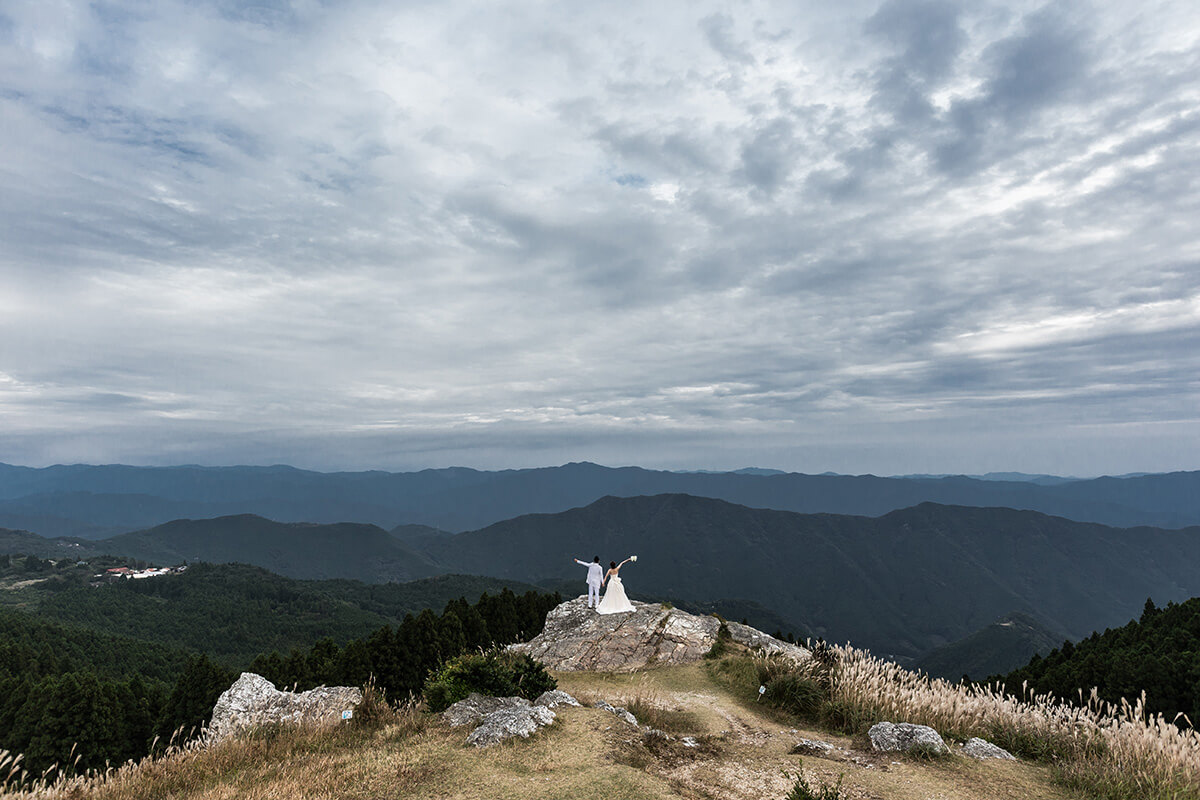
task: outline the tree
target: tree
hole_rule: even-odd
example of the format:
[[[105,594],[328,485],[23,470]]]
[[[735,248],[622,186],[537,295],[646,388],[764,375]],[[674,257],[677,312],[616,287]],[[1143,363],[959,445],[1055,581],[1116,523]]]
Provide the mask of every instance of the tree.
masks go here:
[[[209,720],[218,697],[233,683],[234,675],[210,660],[203,654],[191,660],[175,685],[160,714],[156,727],[157,735],[168,741],[178,730],[185,736],[190,736],[199,731]]]

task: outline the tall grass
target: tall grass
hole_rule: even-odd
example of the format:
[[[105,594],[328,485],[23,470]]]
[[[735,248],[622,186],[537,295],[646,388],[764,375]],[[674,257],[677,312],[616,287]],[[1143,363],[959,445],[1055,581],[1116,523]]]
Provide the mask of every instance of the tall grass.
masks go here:
[[[149,800],[197,793],[260,766],[359,745],[372,737],[382,737],[388,741],[402,741],[425,729],[428,723],[415,698],[393,705],[372,683],[364,687],[364,698],[351,722],[338,724],[331,730],[330,725],[263,725],[213,745],[204,734],[184,740],[179,730],[167,745],[139,761],[79,774],[53,767],[40,775],[31,775],[21,768],[21,756],[0,750],[0,798],[18,800]],[[293,796],[304,796],[303,787],[299,787]]]
[[[929,725],[947,737],[960,740],[973,736],[984,737],[1020,756],[1054,762],[1062,782],[1106,800],[1200,800],[1200,735],[1194,728],[1177,726],[1174,721],[1146,713],[1144,695],[1134,703],[1111,704],[1097,698],[1095,691],[1073,704],[1049,694],[1009,693],[1003,685],[975,686],[956,684],[922,675],[849,647],[830,647],[799,673],[825,688],[828,696],[820,713],[830,722],[844,722],[843,729],[859,728],[876,721],[908,722]]]

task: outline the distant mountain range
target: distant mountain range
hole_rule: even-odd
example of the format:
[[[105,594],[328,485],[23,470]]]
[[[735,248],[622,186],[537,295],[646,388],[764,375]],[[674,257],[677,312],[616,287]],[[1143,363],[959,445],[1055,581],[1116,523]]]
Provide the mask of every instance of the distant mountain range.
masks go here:
[[[610,560],[638,553],[642,560],[625,568],[626,586],[632,596],[692,603],[750,601],[770,610],[785,629],[852,643],[906,661],[973,634],[1014,610],[1037,615],[1055,634],[1079,638],[1130,618],[1150,596],[1159,603],[1200,595],[1200,526],[1179,531],[1148,528],[1120,529],[1010,509],[958,507],[928,503],[875,518],[756,509],[712,499],[677,494],[628,498],[608,497],[566,513],[525,515],[460,535],[409,527],[390,533],[371,525],[284,524],[246,515],[209,520],[176,522],[100,541],[48,542],[19,533],[0,537],[21,548],[38,543],[77,556],[99,551],[169,564],[187,560],[247,562],[299,578],[353,578],[377,582],[448,573],[479,575],[546,586],[583,588],[584,572],[572,558]]]
[[[747,506],[797,512],[876,516],[922,503],[1022,509],[1120,527],[1146,525],[1172,529],[1200,524],[1200,471],[1084,480],[1015,474],[991,474],[981,477],[892,477],[796,474],[756,468],[720,473],[681,473],[629,467],[611,468],[585,462],[546,468],[489,472],[456,467],[407,473],[369,472],[319,473],[286,467],[203,467],[57,466],[40,469],[0,464],[0,527],[29,530],[45,536],[77,536],[98,539],[175,520],[253,514],[282,522],[363,523],[388,528],[415,524],[445,531],[472,530],[529,513],[554,513],[586,505],[606,496],[630,497],[674,493],[719,499]]]
[[[749,598],[827,639],[846,640],[901,659],[914,657],[978,631],[1012,610],[1036,613],[1056,629],[1076,638],[1129,618],[1150,596],[1161,602],[1200,595],[1200,527],[1177,531],[1148,528],[1118,529],[1011,509],[955,507],[927,503],[874,518],[824,514],[810,515],[743,507],[714,499],[677,495],[604,499],[585,507],[553,515],[527,515],[476,531],[424,541],[420,551],[442,570],[516,579],[539,584],[564,577],[584,578],[570,557],[613,559],[636,553],[643,558],[625,569],[627,591],[699,601],[721,598]]]

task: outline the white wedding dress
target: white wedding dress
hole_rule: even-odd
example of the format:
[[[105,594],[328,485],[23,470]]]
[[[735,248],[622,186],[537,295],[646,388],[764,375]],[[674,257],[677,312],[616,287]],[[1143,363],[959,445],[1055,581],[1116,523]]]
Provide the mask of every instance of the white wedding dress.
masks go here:
[[[605,594],[596,608],[597,612],[601,614],[610,614],[636,611],[627,597],[621,580],[617,575],[608,579]]]

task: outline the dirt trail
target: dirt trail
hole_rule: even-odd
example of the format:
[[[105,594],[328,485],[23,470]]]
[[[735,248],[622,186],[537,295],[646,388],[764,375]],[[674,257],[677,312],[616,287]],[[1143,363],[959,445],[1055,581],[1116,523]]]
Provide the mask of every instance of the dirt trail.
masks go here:
[[[786,725],[770,710],[737,700],[713,682],[701,665],[651,670],[630,676],[560,675],[564,689],[616,702],[642,698],[666,709],[692,712],[700,724],[696,734],[712,737],[715,753],[686,758],[666,759],[647,768],[670,781],[682,797],[730,800],[760,800],[786,797],[800,771],[814,788],[842,780],[842,797],[852,800],[1070,800],[1072,795],[1054,785],[1048,768],[1021,762],[981,762],[958,756],[943,762],[922,762],[860,748],[851,738],[815,729]],[[793,751],[803,739],[830,744],[829,752],[800,754]]]

